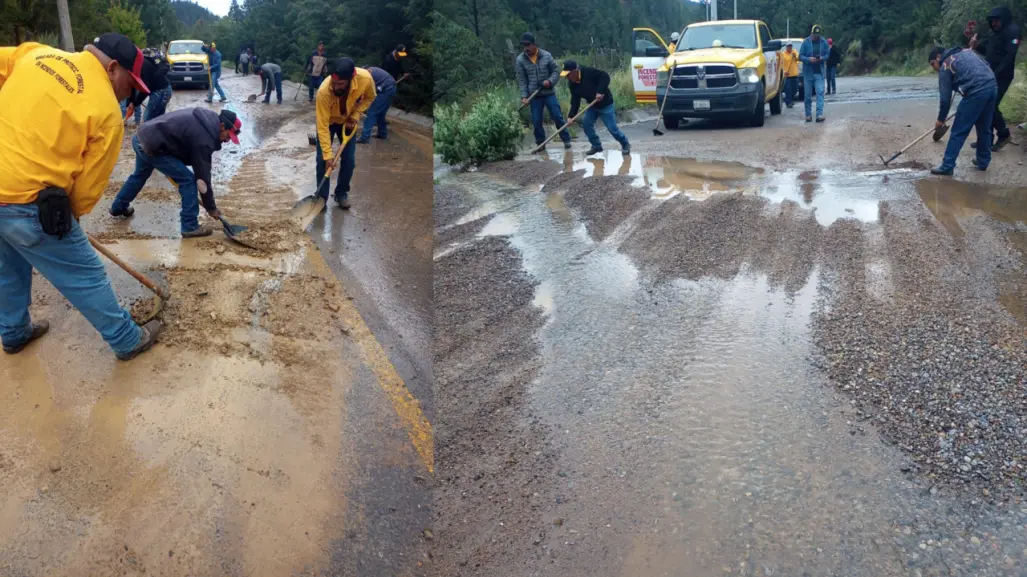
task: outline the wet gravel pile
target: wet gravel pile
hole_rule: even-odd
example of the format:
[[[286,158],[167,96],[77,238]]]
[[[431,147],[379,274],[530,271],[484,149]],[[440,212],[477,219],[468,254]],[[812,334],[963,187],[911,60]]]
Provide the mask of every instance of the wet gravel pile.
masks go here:
[[[527,392],[540,367],[539,345],[534,335],[544,322],[539,310],[532,305],[535,283],[521,268],[520,256],[504,239],[488,237],[436,260],[434,272],[435,306],[433,360],[436,419],[434,423],[436,476],[433,507],[432,575],[508,574],[508,564],[529,555],[547,528],[539,510],[555,483],[554,457],[548,428],[527,409]]]
[[[565,194],[566,204],[578,212],[585,224],[589,234],[597,241],[602,241],[623,221],[649,201],[648,190],[632,186],[633,176],[611,176],[584,179],[570,186]]]
[[[476,234],[484,228],[492,217],[487,216],[459,225],[453,226],[440,231],[436,230],[434,237],[434,245],[436,250],[443,249],[459,241]]]
[[[507,161],[488,164],[481,168],[482,172],[494,175],[519,185],[524,186],[544,183],[562,170],[561,165],[547,160],[535,160],[526,162],[522,161]]]
[[[971,227],[965,238],[953,240],[922,208],[883,206],[881,224],[885,241],[875,249],[868,248],[869,231],[857,225],[843,225],[828,233],[824,248],[828,272],[823,276],[830,299],[813,318],[813,332],[817,353],[814,361],[841,390],[849,395],[860,416],[874,423],[886,439],[908,452],[919,469],[932,480],[997,498],[1023,495],[1027,462],[1027,340],[1024,329],[996,301],[995,273],[1010,254],[1001,238]],[[888,298],[874,292],[865,272],[871,261],[887,262]]]
[[[665,202],[663,206],[642,218],[621,248],[643,269],[662,279],[682,277],[693,280],[708,276],[724,279],[734,278],[746,264],[767,275],[772,285],[795,291],[805,285],[820,251],[822,229],[808,211],[801,210],[794,202],[776,204],[759,197],[736,194],[718,194],[704,201],[693,201],[680,195]]]
[[[434,226],[439,227],[446,226],[457,220],[468,211],[469,204],[455,189],[445,186],[435,185],[433,197],[433,212]]]

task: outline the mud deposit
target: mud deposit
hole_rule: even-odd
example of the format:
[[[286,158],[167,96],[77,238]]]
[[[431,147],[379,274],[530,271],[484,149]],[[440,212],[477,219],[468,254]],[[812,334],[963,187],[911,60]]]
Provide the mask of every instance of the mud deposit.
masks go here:
[[[649,201],[648,191],[632,186],[633,177],[616,176],[612,177],[584,179],[570,186],[565,194],[566,204],[579,212],[586,225],[589,234],[598,241],[605,239],[619,224]],[[551,187],[547,182],[546,189]]]
[[[533,184],[542,184],[561,171],[561,165],[550,161],[535,160],[526,162],[512,161],[499,162],[485,165],[481,168],[481,171],[510,181],[522,186]]]
[[[437,470],[433,511],[433,538],[431,576],[475,575],[480,567],[501,567],[533,552],[529,543],[540,543],[553,521],[541,518],[541,508],[549,498],[556,478],[548,427],[526,410],[527,391],[541,364],[535,332],[544,322],[539,310],[532,305],[534,281],[521,270],[519,255],[504,239],[489,237],[435,260],[435,324],[434,357],[436,413],[435,459]]]

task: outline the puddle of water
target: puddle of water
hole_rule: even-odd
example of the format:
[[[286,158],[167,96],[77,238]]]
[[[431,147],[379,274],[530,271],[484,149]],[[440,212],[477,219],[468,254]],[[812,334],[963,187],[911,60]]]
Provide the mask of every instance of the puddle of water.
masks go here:
[[[1002,551],[1023,551],[1027,541],[1020,530],[1027,519],[1021,512],[978,511],[951,495],[926,496],[917,479],[900,473],[905,457],[853,423],[831,388],[806,360],[812,351],[809,320],[818,303],[818,269],[794,295],[773,289],[768,277],[745,267],[735,278],[650,284],[614,245],[591,242],[560,222],[547,195],[529,195],[517,211],[519,222],[509,241],[522,255],[524,269],[540,282],[533,301],[549,318],[541,333],[545,364],[531,391],[531,406],[553,429],[563,472],[555,504],[543,505],[543,515],[568,520],[556,539],[575,541],[553,563],[552,572],[616,575],[717,574],[722,567],[741,568],[740,574],[792,575],[820,573],[842,575],[946,574],[946,562],[989,553],[971,546],[966,527],[985,532]],[[912,172],[846,175],[823,171],[813,174],[779,173],[749,175],[751,192],[814,209],[824,225],[837,218],[876,220],[879,200],[912,197]],[[480,178],[461,181],[471,197],[494,198],[517,192]],[[890,292],[890,270],[871,262],[869,272],[883,297]],[[622,169],[604,164],[591,174]],[[590,539],[577,539],[567,532],[588,534]]]
[[[997,187],[963,182],[950,179],[924,179],[916,182],[916,191],[926,206],[954,237],[960,238],[965,234],[958,221],[984,215],[989,216],[1001,222],[1022,226],[1027,223],[1027,189],[1023,188]]]
[[[517,232],[518,226],[518,220],[512,213],[501,213],[494,215],[478,234],[479,237],[494,236],[510,236]]]

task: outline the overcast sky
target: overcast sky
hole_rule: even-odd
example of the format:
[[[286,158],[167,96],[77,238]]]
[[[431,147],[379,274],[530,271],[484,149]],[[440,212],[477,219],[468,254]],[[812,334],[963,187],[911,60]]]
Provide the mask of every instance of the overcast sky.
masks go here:
[[[206,8],[216,15],[220,16],[224,16],[228,14],[229,8],[232,0],[193,0],[198,4]]]

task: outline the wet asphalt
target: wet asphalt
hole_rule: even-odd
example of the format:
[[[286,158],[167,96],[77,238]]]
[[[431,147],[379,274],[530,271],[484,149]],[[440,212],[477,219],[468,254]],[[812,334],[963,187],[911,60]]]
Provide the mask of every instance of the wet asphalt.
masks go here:
[[[742,129],[699,122],[656,139],[649,123],[625,127],[634,153],[625,157],[615,148],[585,159],[583,138],[572,152],[557,151],[463,174],[439,174],[436,199],[437,271],[460,261],[469,296],[489,285],[507,286],[511,300],[529,289],[544,323],[534,334],[539,351],[522,353],[524,366],[540,365],[539,372],[508,388],[523,421],[539,424],[531,441],[507,433],[534,455],[511,456],[503,468],[448,458],[458,469],[435,498],[436,519],[453,514],[487,528],[471,544],[451,521],[438,534],[439,575],[1022,575],[1027,561],[1027,511],[1019,497],[997,503],[920,471],[891,435],[879,431],[815,364],[814,319],[830,309],[838,289],[847,229],[862,230],[871,252],[866,267],[869,291],[898,291],[901,277],[918,273],[876,260],[883,242],[879,228],[888,206],[908,208],[918,226],[940,226],[955,236],[990,218],[1000,231],[1022,230],[1027,219],[1018,182],[1022,151],[1009,148],[987,174],[961,173],[959,180],[930,179],[925,171],[941,145],[925,144],[891,168],[874,161],[879,150],[896,150],[935,112],[931,79],[872,81],[862,90],[852,79],[841,79],[823,126],[805,125],[795,108],[768,120],[764,129]],[[490,351],[450,353],[435,360],[439,396],[467,378],[494,379],[509,368],[490,369]],[[496,241],[511,248],[520,261],[496,271]],[[464,501],[514,502],[495,515],[463,506]],[[1022,318],[1018,297],[1006,289],[1004,316]],[[502,445],[505,433],[484,428],[479,439],[483,446]],[[439,442],[454,442],[442,431],[467,427],[439,416]],[[437,332],[460,329],[453,319],[437,320]],[[483,313],[484,318],[512,319],[498,308]],[[457,278],[436,278],[437,285],[460,287]],[[465,483],[457,473],[476,470],[475,483]],[[1001,242],[980,252],[1007,250]],[[485,269],[493,276],[475,283]]]

